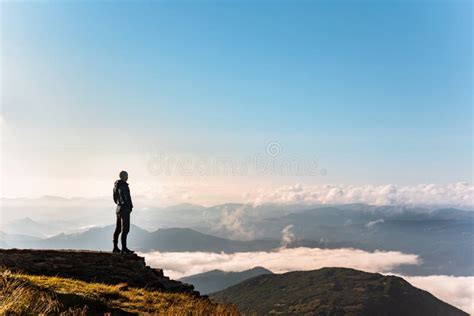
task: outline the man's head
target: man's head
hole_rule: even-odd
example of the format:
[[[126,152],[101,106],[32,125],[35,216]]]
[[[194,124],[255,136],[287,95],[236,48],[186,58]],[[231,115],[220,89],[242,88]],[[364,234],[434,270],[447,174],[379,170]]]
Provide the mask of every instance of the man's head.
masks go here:
[[[120,179],[124,181],[127,181],[128,179],[128,173],[125,171],[121,171],[119,175]]]

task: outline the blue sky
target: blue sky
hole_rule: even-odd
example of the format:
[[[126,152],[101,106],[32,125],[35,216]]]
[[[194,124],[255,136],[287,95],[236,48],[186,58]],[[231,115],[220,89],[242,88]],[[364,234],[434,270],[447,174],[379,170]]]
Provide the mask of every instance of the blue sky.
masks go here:
[[[93,190],[107,190],[118,169],[133,170],[136,182],[153,183],[152,188],[192,185],[212,188],[226,186],[240,192],[252,187],[291,184],[392,184],[445,183],[472,180],[472,3],[468,1],[160,1],[153,2],[43,1],[37,2],[1,2],[2,104],[2,168],[5,196],[26,196],[42,194],[74,195],[76,188],[69,183],[98,183]],[[323,177],[298,176],[278,177],[252,176],[239,178],[187,177],[148,177],[146,164],[153,152],[192,157],[212,157],[223,155],[238,159],[264,152],[266,144],[276,140],[281,146],[281,156],[302,160],[316,158],[328,173]],[[25,188],[24,181],[46,184]]]

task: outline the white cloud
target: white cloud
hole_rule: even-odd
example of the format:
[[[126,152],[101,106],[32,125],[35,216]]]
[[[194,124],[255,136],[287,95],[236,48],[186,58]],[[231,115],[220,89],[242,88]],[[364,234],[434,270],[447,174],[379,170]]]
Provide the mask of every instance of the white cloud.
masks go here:
[[[230,238],[248,240],[255,238],[255,232],[249,228],[245,226],[243,222],[243,218],[245,214],[245,210],[246,204],[234,210],[230,208],[225,207],[222,213],[221,217],[219,221],[214,228],[215,231],[224,231],[228,233]]]
[[[293,203],[316,204],[334,204],[357,203],[364,203],[376,205],[447,205],[470,206],[474,205],[474,186],[468,183],[463,182],[440,185],[441,184],[422,184],[410,186],[399,186],[391,184],[375,186],[373,185],[355,186],[349,185],[327,185],[309,186],[295,185],[282,187],[274,190],[258,193],[253,199],[255,205],[270,203],[288,204]]]
[[[200,273],[215,269],[227,271],[242,271],[257,266],[262,266],[276,273],[282,273],[297,270],[311,270],[323,267],[348,267],[373,272],[385,272],[404,264],[412,265],[422,263],[417,255],[403,253],[396,251],[381,251],[369,252],[351,248],[329,249],[299,247],[293,248],[280,249],[273,251],[241,252],[232,254],[204,252],[160,252],[142,253],[149,265],[164,269],[166,274],[174,278]]]
[[[435,275],[431,276],[401,276],[414,286],[429,292],[438,298],[469,313],[469,314],[474,315],[474,276],[464,277],[460,277],[441,275]]]
[[[376,219],[378,220],[371,221],[366,224],[367,229],[368,228],[372,228],[376,225],[382,223],[384,223],[384,219]]]
[[[291,230],[293,227],[293,225],[288,225],[283,229],[281,233],[282,233],[281,244],[283,248],[285,248],[290,244],[296,240],[295,236]]]

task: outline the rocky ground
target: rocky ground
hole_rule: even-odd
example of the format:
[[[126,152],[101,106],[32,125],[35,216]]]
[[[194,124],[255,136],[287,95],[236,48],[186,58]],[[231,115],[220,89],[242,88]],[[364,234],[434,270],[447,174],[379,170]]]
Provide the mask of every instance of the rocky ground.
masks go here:
[[[97,283],[114,284],[127,283],[129,286],[171,292],[199,295],[192,285],[173,280],[163,275],[163,270],[149,267],[145,263],[145,259],[135,254],[115,254],[108,252],[63,250],[32,250],[10,249],[0,249],[0,266],[14,272],[20,272],[32,275],[56,276]]]

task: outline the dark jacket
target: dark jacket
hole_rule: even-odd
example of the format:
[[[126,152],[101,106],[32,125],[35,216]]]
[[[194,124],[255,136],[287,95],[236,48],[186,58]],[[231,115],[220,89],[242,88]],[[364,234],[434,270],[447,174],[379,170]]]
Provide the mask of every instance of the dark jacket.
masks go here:
[[[118,213],[122,211],[126,211],[131,212],[133,207],[132,199],[131,198],[130,191],[128,183],[122,180],[117,180],[114,185],[113,193],[113,197],[114,201],[117,205],[116,212]]]

